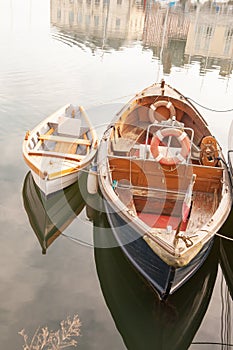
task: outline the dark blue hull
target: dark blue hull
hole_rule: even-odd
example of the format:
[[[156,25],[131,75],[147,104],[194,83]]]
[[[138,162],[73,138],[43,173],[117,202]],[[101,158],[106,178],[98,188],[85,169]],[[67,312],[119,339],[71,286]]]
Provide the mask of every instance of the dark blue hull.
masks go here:
[[[95,221],[93,236],[95,247],[95,259],[96,267],[100,284],[105,301],[117,328],[121,335],[127,350],[140,350],[144,349],[163,350],[188,350],[207,310],[215,283],[218,269],[218,258],[219,254],[218,243],[216,239],[212,250],[203,265],[192,278],[165,302],[161,302],[154,291],[140,276],[132,266],[120,248],[114,245],[115,240],[109,227],[109,223],[104,214],[99,214]]]
[[[145,241],[130,224],[125,222],[120,215],[115,212],[110,207],[106,209],[109,222],[114,235],[119,245],[126,256],[131,262],[136,269],[149,283],[158,293],[161,299],[166,299],[170,293],[171,295],[177,290],[199,269],[206,259],[211,249],[214,240],[209,241],[189,264],[184,267],[176,268],[167,264],[157,255],[153,251]]]

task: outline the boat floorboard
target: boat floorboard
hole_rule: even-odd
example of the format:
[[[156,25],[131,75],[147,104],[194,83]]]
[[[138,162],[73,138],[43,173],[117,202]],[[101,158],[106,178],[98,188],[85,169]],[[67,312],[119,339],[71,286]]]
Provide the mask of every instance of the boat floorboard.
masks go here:
[[[57,152],[67,154],[67,153],[71,154],[75,154],[77,150],[77,144],[71,143],[73,144],[71,144],[64,142],[57,142],[55,146],[54,151]]]
[[[187,230],[192,231],[193,231],[199,228],[208,222],[212,216],[216,208],[215,209],[216,202],[215,198],[216,194],[215,193],[197,192],[195,194],[194,192],[194,197],[191,211],[189,221],[187,226]]]

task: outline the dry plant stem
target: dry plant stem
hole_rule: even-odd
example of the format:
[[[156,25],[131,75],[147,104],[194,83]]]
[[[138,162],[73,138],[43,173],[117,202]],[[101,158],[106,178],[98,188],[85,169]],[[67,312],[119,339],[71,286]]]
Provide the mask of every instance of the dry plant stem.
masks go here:
[[[33,336],[30,344],[28,344],[29,340],[28,335],[26,334],[24,329],[18,333],[23,337],[24,341],[23,350],[60,350],[72,346],[77,347],[77,341],[71,338],[77,337],[80,335],[80,331],[81,323],[78,317],[78,315],[74,315],[73,320],[69,317],[65,320],[61,321],[60,325],[60,329],[56,331],[49,331],[48,327],[44,327],[42,328],[38,327]]]

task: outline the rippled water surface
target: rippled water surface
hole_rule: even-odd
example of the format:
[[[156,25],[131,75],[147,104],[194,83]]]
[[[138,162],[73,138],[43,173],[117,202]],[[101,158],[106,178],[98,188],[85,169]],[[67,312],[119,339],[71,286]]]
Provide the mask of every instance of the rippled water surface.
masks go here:
[[[42,200],[34,187],[21,151],[25,132],[61,106],[69,102],[83,105],[100,135],[113,116],[130,97],[149,85],[163,78],[185,95],[193,99],[220,143],[226,155],[228,148],[233,146],[229,132],[233,117],[233,80],[232,76],[233,60],[233,6],[229,3],[208,3],[170,2],[111,0],[0,0],[0,115],[1,119],[0,132],[1,158],[0,243],[1,247],[0,262],[0,345],[3,350],[23,349],[24,339],[18,332],[24,329],[30,340],[38,328],[47,326],[49,330],[58,330],[61,321],[78,314],[81,324],[81,336],[77,337],[78,349],[117,349],[147,350],[154,349],[227,349],[233,346],[232,322],[233,268],[232,252],[233,246],[231,241],[217,242],[208,260],[195,277],[165,305],[158,302],[157,298],[141,280],[124,259],[118,249],[93,249],[94,242],[98,246],[107,226],[106,219],[102,216],[93,224],[88,219],[85,204],[86,194],[75,187],[61,197],[55,197],[54,202],[46,203],[48,211],[43,211]],[[64,233],[51,243],[46,255],[41,254],[40,238],[35,235],[39,229],[53,230],[55,224]],[[231,217],[224,228],[225,234],[232,235]]]

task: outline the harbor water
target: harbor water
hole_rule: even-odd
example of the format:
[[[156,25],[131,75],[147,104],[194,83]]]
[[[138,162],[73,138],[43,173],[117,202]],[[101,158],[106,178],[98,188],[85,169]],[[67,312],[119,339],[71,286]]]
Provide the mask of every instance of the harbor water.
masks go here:
[[[233,20],[233,5],[229,2],[176,2],[136,0],[0,0],[0,119],[1,170],[0,177],[1,194],[0,205],[0,247],[0,348],[6,350],[32,349],[48,349],[42,343],[42,339],[53,342],[45,335],[74,325],[74,333],[67,334],[56,349],[75,348],[72,340],[77,341],[77,349],[88,350],[135,350],[230,349],[233,345],[233,254],[233,241],[217,238],[209,257],[198,273],[176,294],[162,304],[156,295],[127,262],[118,248],[104,248],[103,241],[111,236],[111,230],[101,209],[100,200],[92,201],[85,188],[87,173],[83,173],[78,184],[47,199],[42,196],[36,187],[22,155],[22,144],[26,132],[68,102],[84,106],[100,137],[107,126],[125,103],[138,92],[150,85],[163,79],[191,100],[201,113],[221,146],[227,161],[228,150],[233,148]],[[42,231],[54,233],[46,254],[42,254],[41,235]],[[231,215],[220,234],[233,237],[233,219]],[[59,339],[61,333],[54,333],[54,338]]]

